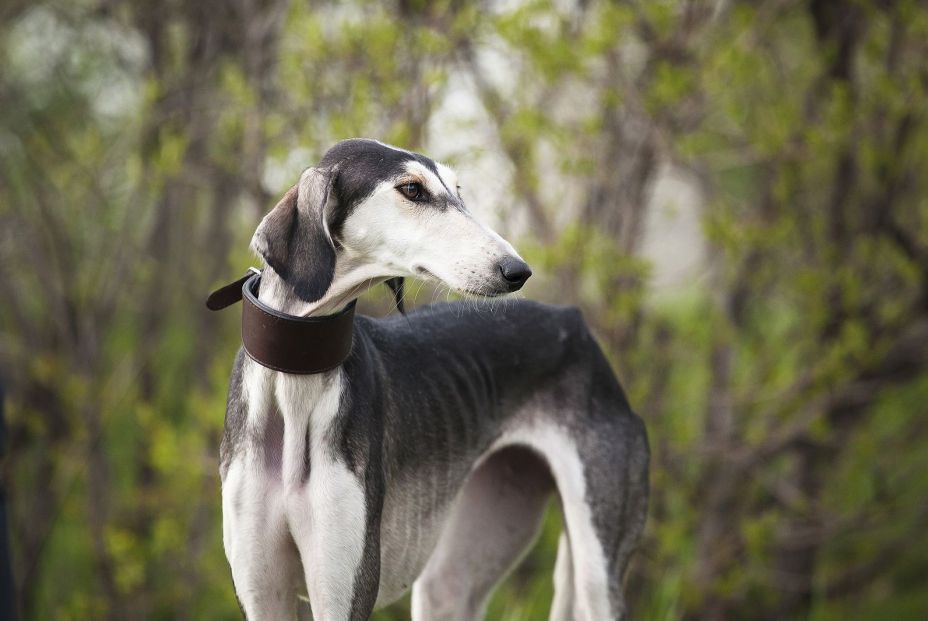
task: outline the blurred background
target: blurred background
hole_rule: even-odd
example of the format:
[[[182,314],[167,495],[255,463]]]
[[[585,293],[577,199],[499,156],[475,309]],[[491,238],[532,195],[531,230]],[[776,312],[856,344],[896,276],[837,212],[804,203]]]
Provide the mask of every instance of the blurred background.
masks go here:
[[[635,619],[928,619],[928,84],[928,7],[922,0],[554,0],[339,2],[264,0],[6,0],[0,7],[0,376],[6,396],[7,452],[3,462],[16,604],[23,619],[237,619],[239,614],[222,548],[217,457],[228,375],[238,339],[238,310],[209,315],[202,302],[210,289],[240,276],[255,261],[246,246],[262,214],[338,139],[364,135],[424,152],[457,168],[470,209],[513,242],[535,269],[524,296],[582,308],[649,430],[652,448],[652,499],[647,532],[626,581]],[[553,504],[538,546],[498,591],[487,618],[530,621],[547,618],[559,513]],[[361,301],[371,314],[391,312],[388,292],[377,290]],[[374,616],[378,620],[409,619],[406,600]],[[415,305],[446,299],[410,282]]]

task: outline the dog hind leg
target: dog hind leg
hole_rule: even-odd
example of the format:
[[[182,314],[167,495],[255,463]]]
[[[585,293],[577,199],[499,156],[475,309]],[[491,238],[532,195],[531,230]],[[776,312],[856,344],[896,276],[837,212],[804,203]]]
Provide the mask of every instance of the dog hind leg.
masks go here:
[[[482,618],[488,598],[496,584],[503,578],[535,540],[546,508],[553,491],[553,483],[545,464],[532,450],[523,447],[511,446],[496,450],[470,476],[458,496],[434,551],[421,575],[413,585],[412,614],[413,621],[471,621]]]
[[[648,447],[643,425],[637,417],[624,412],[596,418],[576,434],[577,455],[583,462],[583,486],[568,485],[559,489],[562,497],[574,571],[573,582],[574,608],[573,619],[624,619],[627,613],[623,591],[623,577],[632,553],[642,533],[647,507],[648,489]]]
[[[566,532],[562,532],[559,539],[554,576],[554,596],[548,621],[572,621],[574,600],[573,589],[573,564],[569,542]]]
[[[568,545],[562,548],[559,590],[553,614],[577,621],[599,621],[625,618],[625,607],[622,591],[622,576],[630,554],[641,532],[646,502],[647,450],[639,422],[635,417],[619,415],[577,419],[582,423],[568,427],[554,422],[533,424],[510,432],[508,441],[522,443],[532,448],[546,460],[560,496]]]

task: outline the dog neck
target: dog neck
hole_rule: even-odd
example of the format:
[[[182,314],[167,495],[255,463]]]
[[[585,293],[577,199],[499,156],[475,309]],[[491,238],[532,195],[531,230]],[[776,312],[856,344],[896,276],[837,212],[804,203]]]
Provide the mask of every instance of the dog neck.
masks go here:
[[[258,299],[272,309],[286,314],[300,317],[309,316],[320,316],[326,313],[314,312],[316,304],[309,304],[297,296],[293,288],[269,266],[265,266],[262,272]]]
[[[343,310],[353,301],[370,288],[387,280],[389,277],[379,275],[377,270],[363,264],[356,264],[352,261],[343,259],[338,262],[333,280],[329,288],[321,298],[312,302],[308,302],[297,295],[292,286],[268,266],[262,271],[259,300],[271,308],[280,312],[299,317],[315,317],[335,314]]]

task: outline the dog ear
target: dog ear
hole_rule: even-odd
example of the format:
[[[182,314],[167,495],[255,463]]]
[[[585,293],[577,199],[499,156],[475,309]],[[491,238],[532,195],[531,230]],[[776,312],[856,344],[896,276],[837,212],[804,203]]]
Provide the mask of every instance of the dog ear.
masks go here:
[[[335,172],[311,167],[303,173],[298,184],[288,191],[270,213],[266,215],[253,236],[251,246],[280,277],[291,286],[298,297],[308,302],[313,302],[321,298],[328,289],[334,276],[336,258],[334,245],[327,228],[327,217],[331,210],[330,202],[334,202],[332,188]]]

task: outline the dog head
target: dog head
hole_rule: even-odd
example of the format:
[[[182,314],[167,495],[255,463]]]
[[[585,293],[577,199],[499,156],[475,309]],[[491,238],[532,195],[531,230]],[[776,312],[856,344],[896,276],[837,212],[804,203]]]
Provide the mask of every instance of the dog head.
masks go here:
[[[375,283],[398,277],[416,277],[444,284],[454,291],[492,297],[519,290],[532,272],[508,242],[478,222],[467,212],[452,170],[424,156],[370,140],[352,139],[337,144],[326,153],[318,167],[308,169],[260,224],[252,241],[253,248],[303,302],[312,303],[322,300],[345,301]]]

